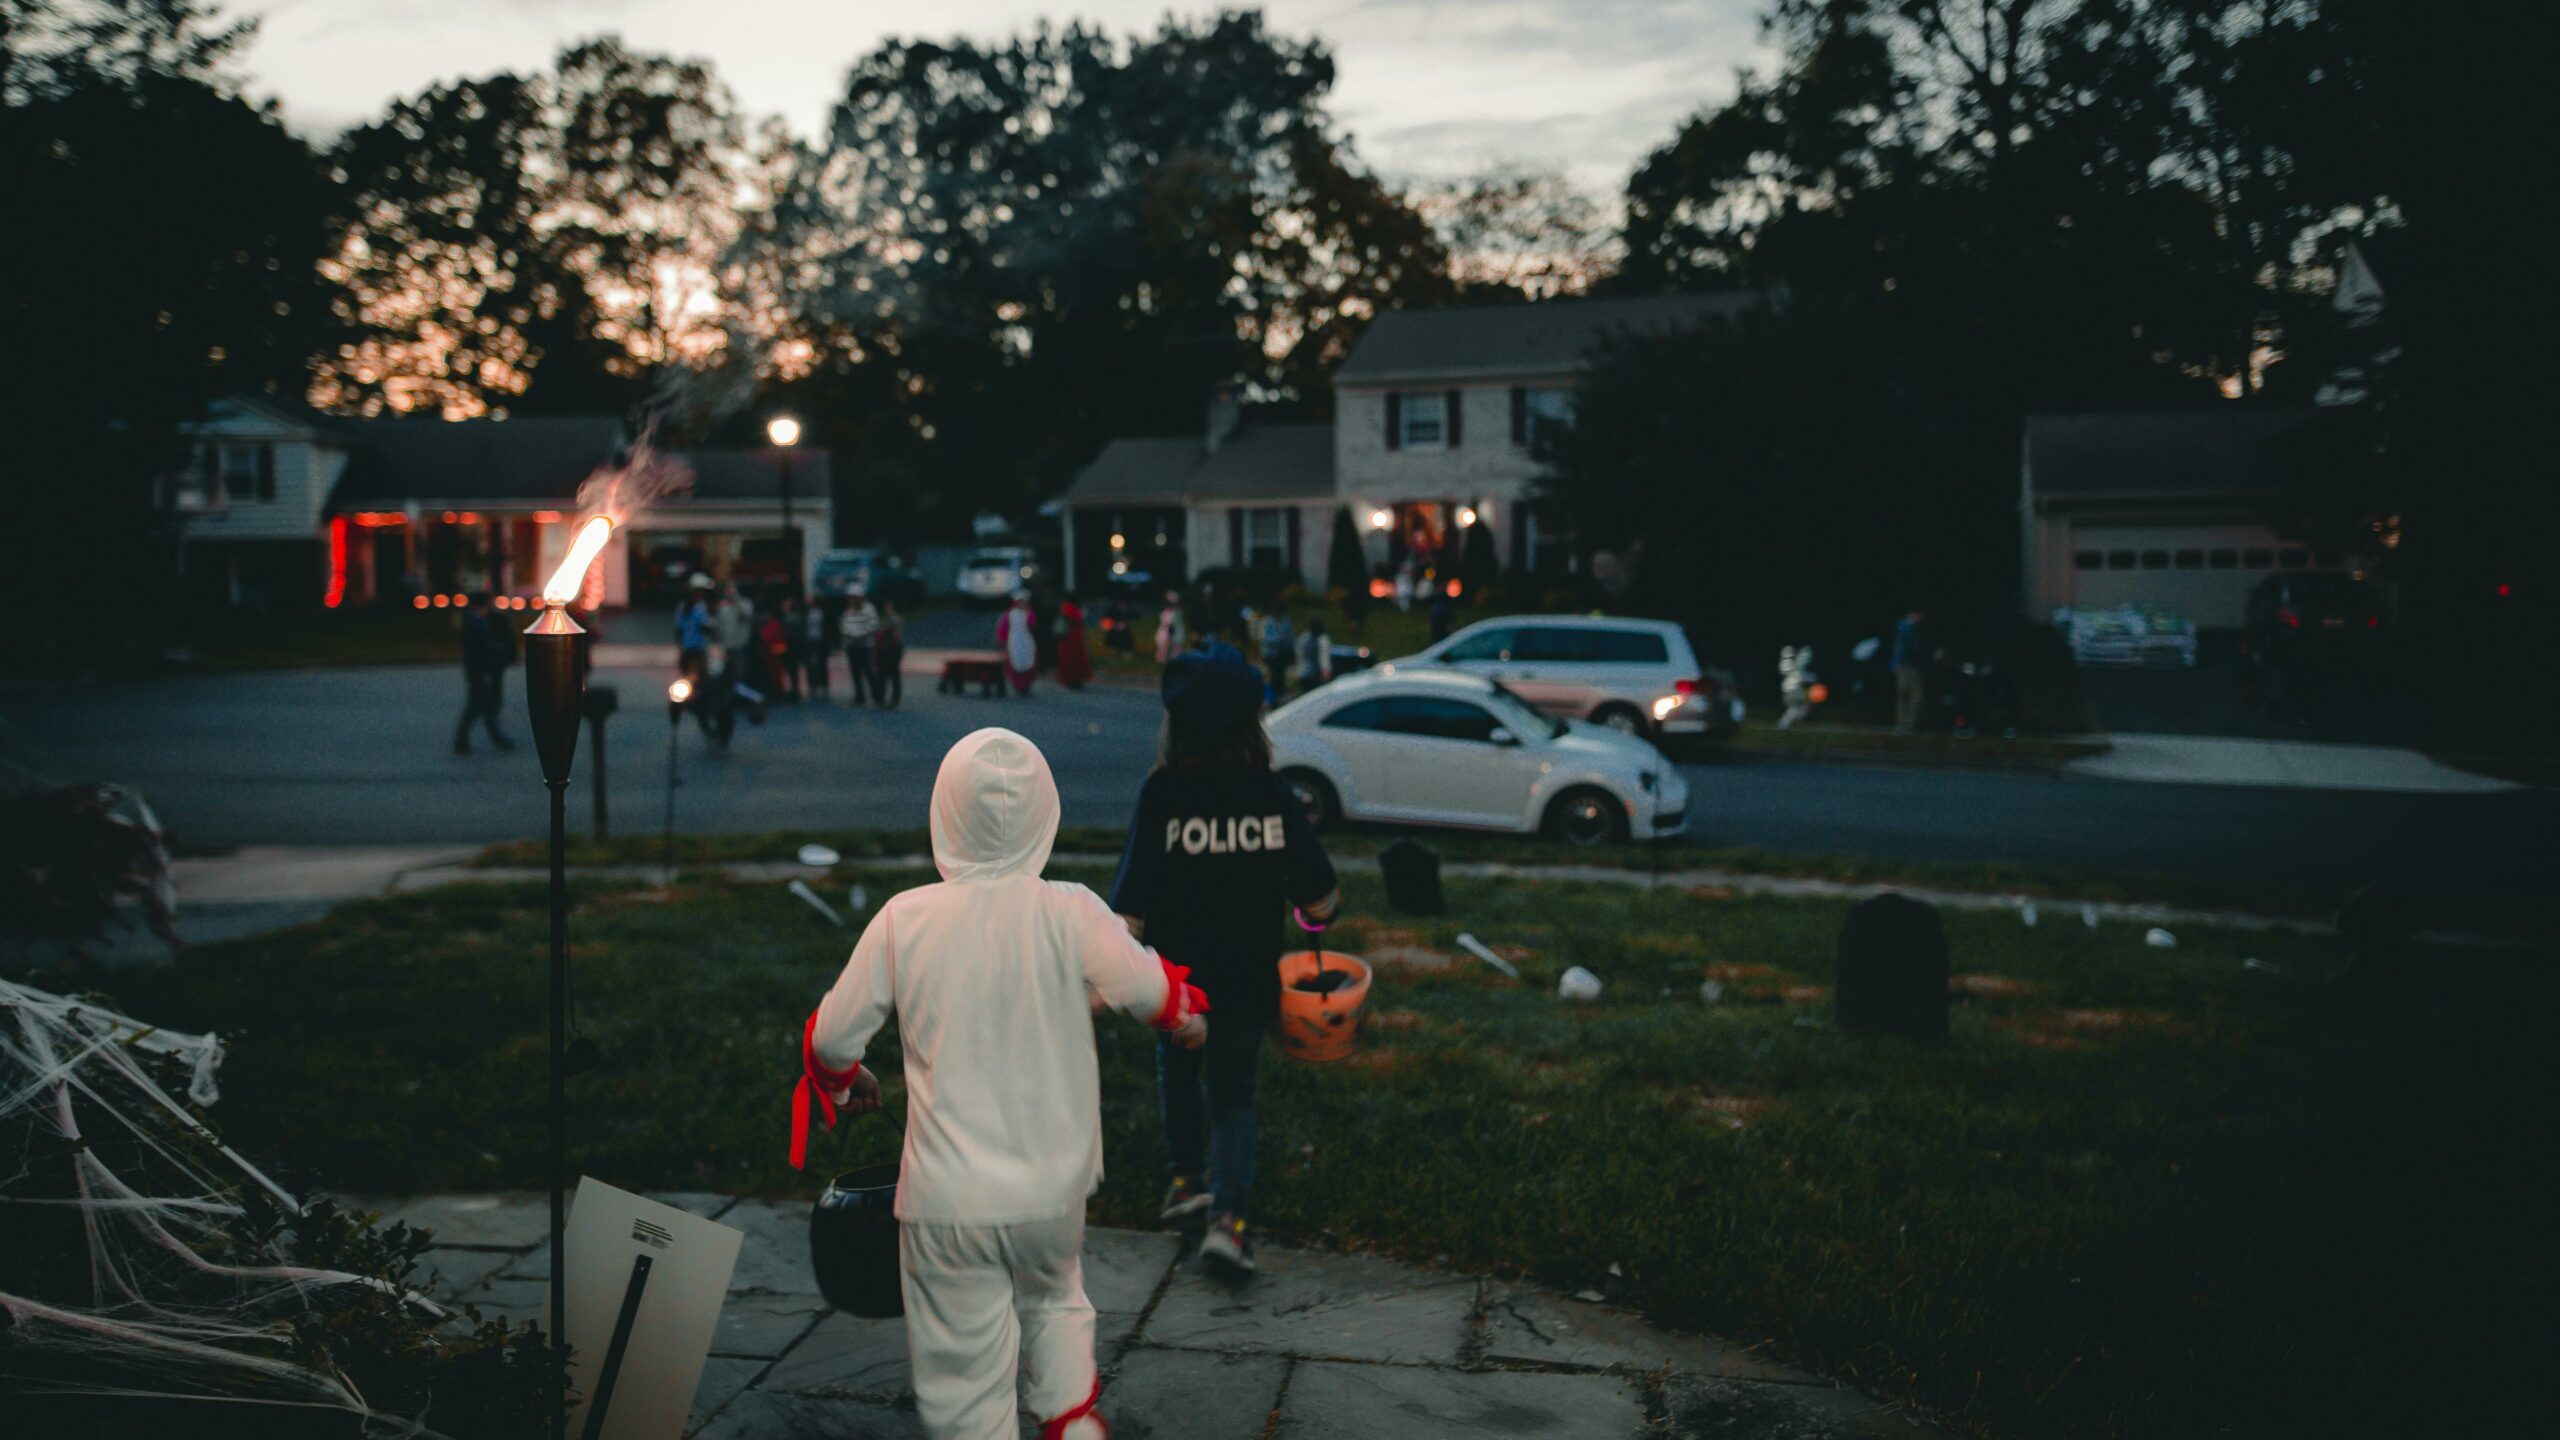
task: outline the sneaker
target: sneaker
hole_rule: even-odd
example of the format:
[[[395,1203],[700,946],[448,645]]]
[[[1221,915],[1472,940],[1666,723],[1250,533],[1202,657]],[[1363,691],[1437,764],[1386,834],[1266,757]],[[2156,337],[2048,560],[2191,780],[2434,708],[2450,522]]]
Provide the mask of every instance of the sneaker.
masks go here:
[[[1212,1202],[1212,1194],[1188,1176],[1176,1176],[1166,1191],[1160,1215],[1161,1220],[1170,1221],[1189,1216],[1206,1209]]]
[[[1226,1216],[1212,1220],[1198,1253],[1204,1264],[1233,1276],[1251,1276],[1256,1270],[1251,1244],[1246,1235],[1246,1224],[1240,1217]]]

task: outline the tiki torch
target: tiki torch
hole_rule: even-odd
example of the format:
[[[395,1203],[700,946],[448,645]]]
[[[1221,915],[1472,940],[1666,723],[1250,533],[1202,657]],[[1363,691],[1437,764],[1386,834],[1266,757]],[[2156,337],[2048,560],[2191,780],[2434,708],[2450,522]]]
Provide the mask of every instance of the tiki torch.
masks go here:
[[[568,988],[565,800],[582,716],[584,630],[566,612],[582,589],[587,569],[610,537],[612,520],[600,514],[581,523],[564,560],[542,589],[543,613],[525,633],[529,721],[549,798],[550,842],[550,1156],[551,1342],[556,1353],[552,1433],[565,1433],[567,1376],[565,1363],[566,1271],[564,1247],[567,1168],[565,1081]]]

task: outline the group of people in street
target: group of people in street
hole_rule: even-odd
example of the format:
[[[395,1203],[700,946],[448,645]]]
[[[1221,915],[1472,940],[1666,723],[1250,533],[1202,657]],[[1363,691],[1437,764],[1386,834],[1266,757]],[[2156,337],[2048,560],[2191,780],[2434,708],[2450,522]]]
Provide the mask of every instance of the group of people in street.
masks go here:
[[[1284,606],[1260,613],[1240,604],[1232,610],[1210,596],[1203,608],[1221,624],[1196,626],[1178,591],[1167,591],[1158,617],[1154,648],[1158,664],[1169,667],[1186,655],[1200,653],[1220,643],[1216,630],[1223,627],[1242,641],[1248,636],[1257,651],[1263,675],[1263,703],[1276,706],[1295,694],[1303,695],[1334,678],[1333,640],[1327,622],[1320,613],[1308,618],[1303,631],[1294,626]]]
[[[1157,765],[1143,785],[1109,902],[1082,885],[1043,879],[1061,808],[1056,783],[1039,749],[1012,730],[984,728],[960,740],[943,759],[931,796],[933,850],[941,878],[885,902],[802,1029],[802,1071],[791,1124],[792,1163],[805,1164],[809,1123],[882,1108],[883,1084],[864,1063],[877,1036],[896,1019],[907,1103],[896,1213],[909,1356],[919,1419],[936,1440],[1011,1440],[1027,1408],[1045,1440],[1104,1438],[1094,1312],[1080,1274],[1085,1207],[1103,1172],[1101,1101],[1092,1012],[1109,1009],[1157,1029],[1157,1092],[1171,1166],[1159,1215],[1168,1224],[1204,1223],[1200,1263],[1239,1277],[1257,1268],[1250,1234],[1262,1038],[1279,1011],[1286,926],[1318,934],[1336,919],[1340,891],[1320,838],[1275,777],[1261,715],[1268,679],[1231,646],[1213,643],[1172,656],[1162,679],[1164,715]],[[1029,606],[1017,603],[1004,630],[1008,668]]]
[[[831,701],[834,655],[843,653],[853,707],[895,708],[903,698],[904,620],[886,600],[876,604],[856,585],[841,600],[783,595],[753,601],[737,587],[697,573],[673,619],[679,673],[693,684],[693,698],[687,702],[706,738],[724,748],[734,732],[736,714],[742,706],[757,719],[768,701],[791,704]]]

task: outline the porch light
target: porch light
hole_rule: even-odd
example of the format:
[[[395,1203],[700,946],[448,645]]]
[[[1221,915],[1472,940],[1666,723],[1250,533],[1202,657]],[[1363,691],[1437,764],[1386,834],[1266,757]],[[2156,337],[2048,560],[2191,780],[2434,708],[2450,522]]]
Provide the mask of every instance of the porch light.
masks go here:
[[[1470,528],[1478,523],[1479,516],[1475,507],[1462,505],[1456,510],[1456,522],[1462,528]]]
[[[1382,508],[1372,510],[1368,520],[1372,528],[1383,531],[1393,527],[1393,515],[1389,510]]]

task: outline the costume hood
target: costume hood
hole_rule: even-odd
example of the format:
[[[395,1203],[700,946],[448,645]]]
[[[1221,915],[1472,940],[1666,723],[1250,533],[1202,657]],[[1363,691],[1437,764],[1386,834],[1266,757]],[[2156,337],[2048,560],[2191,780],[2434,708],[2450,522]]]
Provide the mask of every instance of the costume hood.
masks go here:
[[[932,798],[929,830],[938,871],[947,880],[988,879],[1017,874],[1039,875],[1051,853],[1059,818],[1059,797],[1047,761],[1031,742],[1008,729],[990,727],[973,732],[955,744],[941,763]]]

